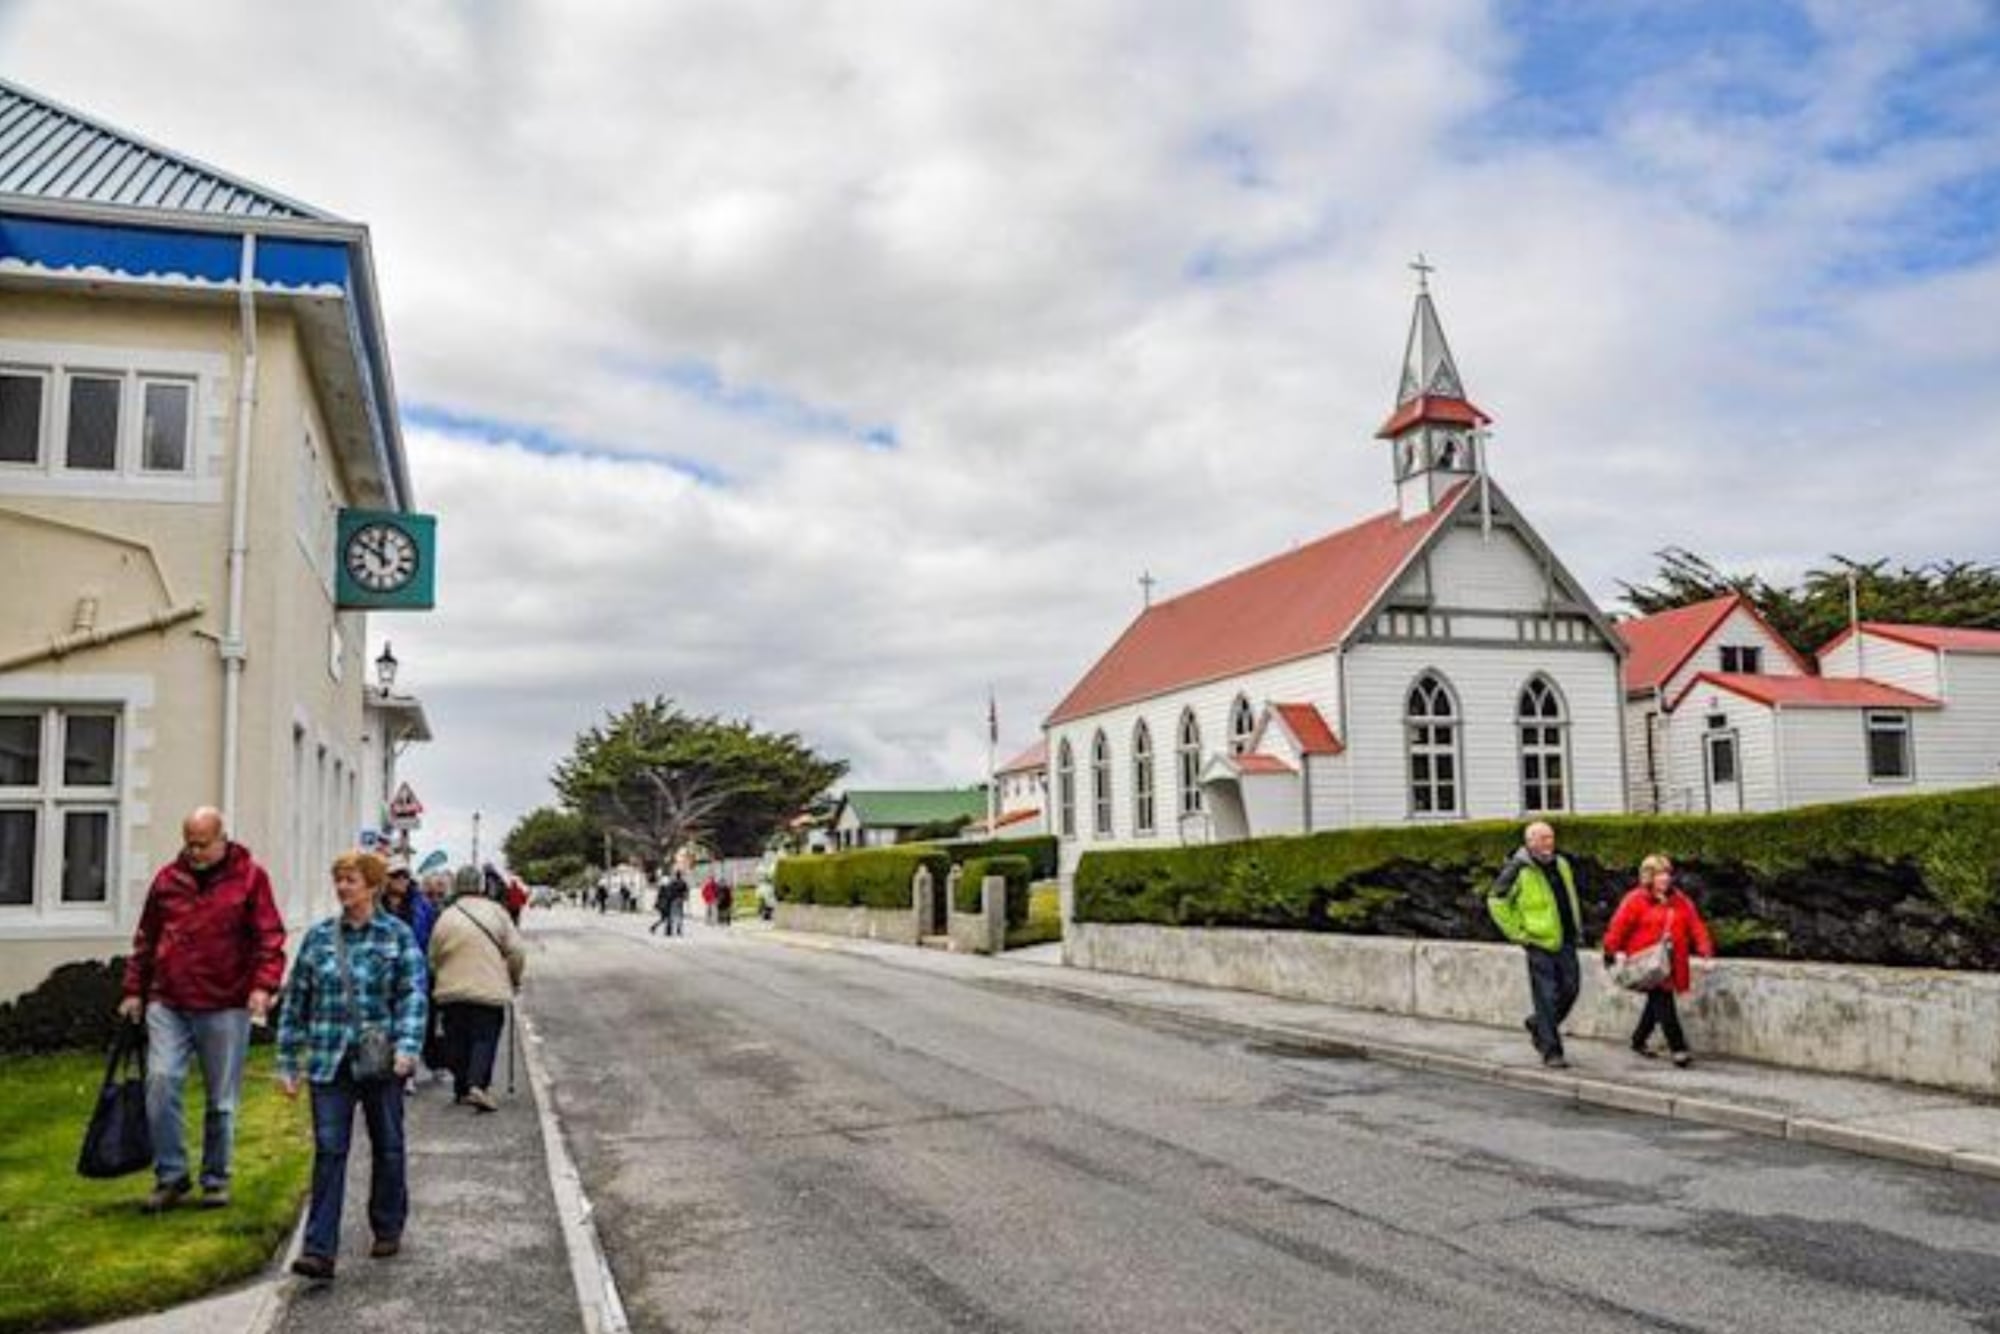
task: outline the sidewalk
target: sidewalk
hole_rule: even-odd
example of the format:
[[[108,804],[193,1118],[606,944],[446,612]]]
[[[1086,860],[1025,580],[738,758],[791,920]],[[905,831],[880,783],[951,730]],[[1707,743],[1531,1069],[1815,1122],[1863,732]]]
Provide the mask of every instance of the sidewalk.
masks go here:
[[[743,933],[746,938],[793,948],[835,952],[977,984],[1024,991],[1130,1014],[1163,1017],[1217,1031],[1512,1087],[1589,1105],[1713,1125],[2000,1180],[2000,1104],[1934,1089],[1702,1057],[1687,1071],[1637,1057],[1623,1043],[1567,1037],[1565,1046],[1574,1068],[1564,1072],[1543,1070],[1523,1035],[1480,1026],[1398,1016],[1060,966],[1060,956],[1034,951],[1043,961],[964,955],[764,928]]]

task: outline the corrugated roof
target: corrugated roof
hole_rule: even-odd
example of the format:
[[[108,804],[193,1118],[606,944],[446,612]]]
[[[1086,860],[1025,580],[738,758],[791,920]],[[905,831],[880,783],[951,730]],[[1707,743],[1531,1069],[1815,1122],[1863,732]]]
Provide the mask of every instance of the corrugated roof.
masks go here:
[[[1938,708],[1939,701],[1868,679],[1711,673],[1700,673],[1682,694],[1683,698],[1703,682],[1724,689],[1758,703],[1793,708]]]
[[[2000,654],[2000,630],[1896,623],[1862,622],[1862,628],[1871,635],[1925,649],[1972,653]],[[1849,627],[1817,652],[1823,657],[1852,637],[1854,631]]]
[[[1036,742],[995,771],[1003,775],[1047,769],[1048,763],[1048,750],[1046,738]]]
[[[1741,596],[1733,593],[1650,615],[1617,622],[1617,631],[1630,650],[1624,666],[1625,687],[1629,691],[1650,690],[1662,686],[1686,662],[1742,601]]]
[[[981,818],[986,814],[987,798],[983,788],[938,790],[852,790],[844,794],[843,800],[855,813],[863,826],[875,828],[904,828],[966,818]]]
[[[1309,703],[1273,703],[1271,707],[1291,733],[1303,754],[1310,755],[1320,754],[1335,755],[1342,753],[1344,747],[1318,707]]]
[[[1326,651],[1341,643],[1411,556],[1450,514],[1466,493],[1463,482],[1427,514],[1408,521],[1392,510],[1143,611],[1053,711],[1048,722],[1058,723],[1189,686]]]
[[[328,214],[102,123],[16,84],[0,79],[0,196],[15,195],[64,202],[227,217],[338,221]]]

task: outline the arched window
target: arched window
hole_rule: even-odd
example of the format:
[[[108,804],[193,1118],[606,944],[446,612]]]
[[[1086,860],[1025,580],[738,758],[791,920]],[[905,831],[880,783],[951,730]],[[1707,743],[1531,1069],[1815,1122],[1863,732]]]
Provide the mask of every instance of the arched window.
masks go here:
[[[1093,804],[1093,829],[1096,837],[1107,838],[1111,836],[1113,828],[1111,760],[1108,740],[1104,732],[1099,730],[1093,739],[1091,761],[1091,781]]]
[[[1132,744],[1134,821],[1135,832],[1142,835],[1154,833],[1157,827],[1156,812],[1154,758],[1149,726],[1142,718],[1135,726]]]
[[[1239,694],[1232,705],[1229,724],[1230,754],[1241,755],[1248,752],[1254,739],[1256,718],[1254,711],[1247,696]]]
[[[1424,672],[1411,687],[1406,702],[1406,723],[1411,809],[1416,816],[1453,816],[1461,813],[1461,786],[1458,755],[1458,712],[1452,693],[1443,678],[1434,672]]]
[[[1065,739],[1059,745],[1057,759],[1058,828],[1061,837],[1074,838],[1076,834],[1075,808],[1076,802],[1076,791],[1073,753],[1069,741]]]
[[[1523,810],[1529,814],[1567,811],[1566,735],[1567,717],[1562,697],[1552,681],[1537,675],[1522,689],[1517,706]]]
[[[1200,813],[1203,805],[1200,786],[1201,750],[1200,728],[1193,712],[1190,708],[1183,713],[1179,726],[1177,752],[1177,766],[1179,785],[1178,810],[1180,815],[1185,816]]]

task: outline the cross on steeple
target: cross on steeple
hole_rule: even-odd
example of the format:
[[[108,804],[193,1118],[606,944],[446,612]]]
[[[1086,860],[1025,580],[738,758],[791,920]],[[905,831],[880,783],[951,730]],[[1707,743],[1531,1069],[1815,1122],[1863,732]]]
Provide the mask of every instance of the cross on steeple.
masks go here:
[[[1141,587],[1145,607],[1150,608],[1152,604],[1154,587],[1158,581],[1148,571],[1144,571],[1138,581]]]
[[[1415,261],[1409,264],[1409,268],[1418,274],[1420,294],[1428,292],[1428,275],[1435,270],[1435,266],[1429,263],[1421,251],[1417,255]]]

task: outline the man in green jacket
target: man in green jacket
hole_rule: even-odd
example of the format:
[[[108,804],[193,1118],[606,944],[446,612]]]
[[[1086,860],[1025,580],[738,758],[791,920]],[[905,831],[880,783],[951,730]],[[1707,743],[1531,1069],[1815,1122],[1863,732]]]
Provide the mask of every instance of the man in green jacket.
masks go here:
[[[1528,825],[1523,846],[1506,862],[1487,893],[1488,912],[1508,940],[1525,947],[1533,1012],[1524,1023],[1545,1066],[1556,1069],[1568,1068],[1559,1029],[1576,1003],[1580,985],[1579,950],[1582,942],[1581,915],[1573,867],[1555,848],[1555,830],[1545,821]]]

